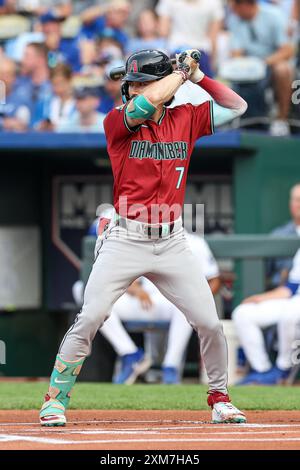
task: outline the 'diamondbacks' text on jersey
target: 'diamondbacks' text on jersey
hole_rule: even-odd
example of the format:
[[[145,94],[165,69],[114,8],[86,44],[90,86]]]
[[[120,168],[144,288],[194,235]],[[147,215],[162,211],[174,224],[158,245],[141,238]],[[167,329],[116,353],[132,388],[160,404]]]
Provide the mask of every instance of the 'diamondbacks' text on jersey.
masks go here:
[[[202,136],[209,135],[213,133],[212,110],[212,103],[208,101],[196,107],[190,104],[165,109],[158,123],[148,120],[133,130],[128,127],[125,117],[125,106],[113,109],[106,117],[104,123],[108,153],[111,161],[114,178],[114,206],[117,212],[124,217],[137,218],[145,222],[154,223],[159,221],[153,219],[153,206],[160,206],[159,222],[169,222],[179,217],[183,206],[187,175],[190,159],[196,140]],[[137,207],[142,204],[146,208],[146,212],[137,211]]]

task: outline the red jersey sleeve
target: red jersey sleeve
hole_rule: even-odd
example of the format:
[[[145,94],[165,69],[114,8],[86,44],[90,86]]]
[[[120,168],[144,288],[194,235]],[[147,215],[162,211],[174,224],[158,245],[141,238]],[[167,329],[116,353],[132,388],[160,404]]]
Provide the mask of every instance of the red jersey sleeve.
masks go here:
[[[104,128],[107,142],[107,146],[110,147],[113,142],[115,148],[121,147],[123,145],[124,141],[128,139],[132,134],[138,130],[140,126],[134,128],[130,128],[127,124],[125,114],[126,105],[116,108],[109,112],[104,121]]]
[[[207,101],[199,105],[195,105],[189,104],[186,105],[189,110],[191,117],[191,140],[194,141],[200,138],[200,137],[210,135],[214,133],[213,122],[213,106],[212,101]]]

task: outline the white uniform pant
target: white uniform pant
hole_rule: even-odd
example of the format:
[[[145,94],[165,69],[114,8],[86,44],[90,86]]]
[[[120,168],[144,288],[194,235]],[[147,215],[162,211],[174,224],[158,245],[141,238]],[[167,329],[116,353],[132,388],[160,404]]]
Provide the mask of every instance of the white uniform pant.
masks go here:
[[[277,299],[256,303],[242,304],[235,309],[232,316],[240,342],[244,350],[251,367],[259,372],[264,372],[270,369],[272,366],[268,355],[266,349],[262,330],[273,325],[277,325],[278,329],[278,354],[276,364],[281,369],[289,369],[292,365],[292,357],[293,343],[297,338],[297,324],[300,320],[300,296],[296,295],[288,299]]]

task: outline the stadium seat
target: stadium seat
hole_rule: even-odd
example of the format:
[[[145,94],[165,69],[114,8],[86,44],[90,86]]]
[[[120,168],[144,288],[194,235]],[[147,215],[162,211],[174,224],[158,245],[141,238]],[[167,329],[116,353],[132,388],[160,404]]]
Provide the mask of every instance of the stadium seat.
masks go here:
[[[221,79],[231,83],[231,87],[246,100],[248,104],[248,108],[246,112],[238,122],[238,126],[244,127],[269,124],[270,120],[269,115],[271,108],[269,101],[270,80],[265,62],[256,57],[240,57],[238,58],[232,58],[224,61],[219,70],[219,75]]]
[[[62,37],[65,39],[70,39],[75,38],[78,34],[80,30],[81,25],[81,21],[79,16],[73,16],[75,15],[71,16],[65,20],[62,26]]]
[[[23,33],[30,31],[31,25],[30,20],[20,15],[5,15],[0,17],[0,41],[3,42],[9,39],[14,38]]]

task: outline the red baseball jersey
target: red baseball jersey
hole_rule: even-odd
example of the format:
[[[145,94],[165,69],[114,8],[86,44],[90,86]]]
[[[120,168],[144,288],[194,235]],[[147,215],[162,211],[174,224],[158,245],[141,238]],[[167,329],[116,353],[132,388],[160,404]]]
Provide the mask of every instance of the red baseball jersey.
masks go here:
[[[106,117],[104,123],[108,152],[112,166],[114,181],[114,207],[121,216],[139,220],[150,223],[169,222],[176,219],[181,215],[184,199],[187,175],[190,159],[196,140],[201,137],[213,133],[212,102],[208,101],[200,105],[194,106],[190,104],[181,105],[173,108],[165,108],[159,122],[148,120],[141,125],[133,129],[128,128],[125,116],[126,105],[122,107],[113,109]]]

